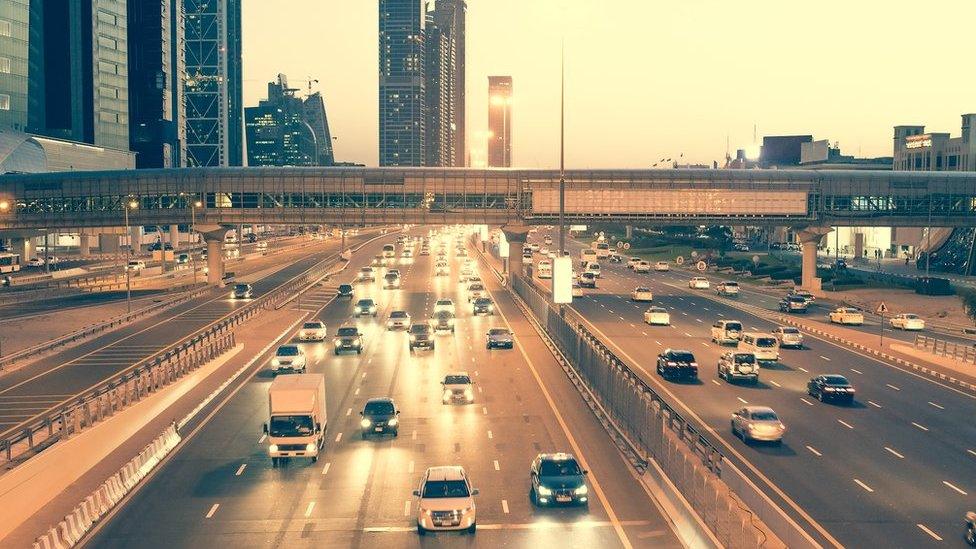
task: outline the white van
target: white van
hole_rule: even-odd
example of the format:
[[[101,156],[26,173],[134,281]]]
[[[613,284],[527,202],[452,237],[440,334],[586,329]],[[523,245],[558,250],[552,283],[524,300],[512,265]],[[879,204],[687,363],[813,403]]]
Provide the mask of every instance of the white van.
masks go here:
[[[775,336],[767,333],[751,332],[747,332],[742,334],[737,347],[739,351],[753,353],[760,364],[769,363],[776,363],[779,359],[779,342]]]

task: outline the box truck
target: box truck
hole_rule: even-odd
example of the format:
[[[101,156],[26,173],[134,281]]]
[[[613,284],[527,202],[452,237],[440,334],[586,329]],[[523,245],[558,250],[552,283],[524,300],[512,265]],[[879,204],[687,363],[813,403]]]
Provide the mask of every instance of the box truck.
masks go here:
[[[273,467],[277,467],[282,459],[295,457],[308,458],[314,463],[324,445],[324,438],[327,425],[325,391],[325,378],[323,374],[297,374],[275,378],[269,390],[269,423],[264,424],[264,431],[268,436],[268,451],[271,458]]]

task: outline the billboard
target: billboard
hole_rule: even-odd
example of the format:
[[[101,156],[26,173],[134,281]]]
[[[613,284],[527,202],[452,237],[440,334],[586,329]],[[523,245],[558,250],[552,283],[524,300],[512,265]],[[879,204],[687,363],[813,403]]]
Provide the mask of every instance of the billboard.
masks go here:
[[[564,256],[553,259],[552,294],[553,302],[557,304],[565,304],[572,303],[572,288],[573,278],[572,261],[571,257]]]
[[[628,215],[651,214],[655,215],[720,216],[752,216],[775,215],[802,216],[808,213],[808,191],[794,189],[772,191],[768,190],[704,189],[652,189],[601,187],[565,189],[565,210],[566,214],[601,215],[611,214]],[[536,214],[557,214],[559,210],[559,190],[539,185],[532,190],[532,211]]]

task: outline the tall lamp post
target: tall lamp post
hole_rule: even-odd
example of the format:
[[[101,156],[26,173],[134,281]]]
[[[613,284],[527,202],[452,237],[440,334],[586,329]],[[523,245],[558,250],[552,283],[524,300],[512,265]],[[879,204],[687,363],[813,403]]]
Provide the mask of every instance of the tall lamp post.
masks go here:
[[[565,189],[564,138],[565,134],[564,128],[565,114],[564,108],[565,88],[565,66],[564,41],[561,41],[561,68],[560,95],[560,163],[559,196],[559,214],[558,218],[559,230],[559,257],[563,257],[565,254]]]
[[[132,241],[129,219],[129,210],[138,208],[138,202],[134,199],[129,199],[124,205],[124,217],[126,229],[130,242],[127,248],[125,265],[126,281],[126,296],[127,312],[131,312],[131,269],[129,263],[134,243]]]
[[[202,207],[202,201],[198,200],[194,200],[191,204],[191,234],[196,235],[195,224],[195,213],[196,209]],[[198,275],[195,263],[195,257],[191,249],[189,254],[191,261],[191,269],[193,270],[194,284],[195,286],[197,283],[197,279]]]

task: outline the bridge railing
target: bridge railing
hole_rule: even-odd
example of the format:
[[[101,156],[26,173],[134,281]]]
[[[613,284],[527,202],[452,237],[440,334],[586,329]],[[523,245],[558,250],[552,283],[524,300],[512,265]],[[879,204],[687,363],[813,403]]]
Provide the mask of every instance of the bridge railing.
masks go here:
[[[922,335],[916,335],[914,341],[914,348],[939,356],[946,357],[964,363],[976,365],[976,344],[962,344]]]

